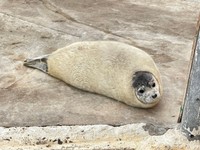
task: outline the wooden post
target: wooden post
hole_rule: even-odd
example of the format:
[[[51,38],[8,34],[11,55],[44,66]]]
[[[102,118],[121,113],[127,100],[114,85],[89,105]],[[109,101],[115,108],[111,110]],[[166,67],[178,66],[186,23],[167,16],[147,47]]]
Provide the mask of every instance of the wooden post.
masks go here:
[[[200,140],[200,16],[199,19],[197,26],[197,33],[195,41],[193,46],[191,62],[191,67],[186,91],[184,105],[183,109],[183,113],[181,123],[181,127],[184,133],[185,133],[189,140]]]

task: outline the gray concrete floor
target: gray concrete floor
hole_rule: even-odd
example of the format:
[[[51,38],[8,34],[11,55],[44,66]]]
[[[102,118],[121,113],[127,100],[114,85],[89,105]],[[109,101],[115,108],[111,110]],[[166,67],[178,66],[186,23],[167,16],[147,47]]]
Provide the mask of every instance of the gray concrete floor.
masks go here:
[[[161,135],[149,135],[149,132],[144,130],[146,125],[142,123],[138,124],[134,124],[117,127],[113,127],[105,125],[79,126],[45,127],[30,127],[18,128],[14,127],[10,128],[0,128],[0,150],[45,150],[49,149],[54,150],[71,150],[78,149],[76,150],[101,149],[111,149],[144,150],[199,150],[199,141],[193,141],[189,142],[185,136],[176,128],[168,130],[165,134]]]
[[[113,2],[109,1],[101,2],[88,1],[84,2],[74,1],[33,1],[29,2],[23,1],[1,1],[1,11],[0,15],[1,33],[1,49],[0,54],[2,59],[0,68],[1,72],[0,93],[0,99],[1,103],[0,110],[1,126],[34,126],[55,125],[60,124],[64,125],[87,124],[109,124],[116,125],[139,122],[150,122],[170,125],[175,124],[179,113],[179,108],[182,102],[186,85],[186,81],[190,55],[198,12],[193,7],[200,8],[198,4],[182,2],[175,5],[172,3],[161,4],[166,7],[158,7],[145,3],[132,2],[127,1],[121,2]],[[105,97],[81,91],[69,86],[64,83],[35,70],[24,68],[22,64],[25,58],[47,54],[70,43],[83,40],[118,40],[142,48],[153,56],[160,69],[163,81],[164,89],[164,95],[162,101],[156,107],[148,110],[133,108]],[[169,9],[164,8],[169,6]]]
[[[179,110],[183,100],[188,74],[190,55],[194,38],[200,5],[197,1],[153,1],[131,1],[127,0],[123,1],[118,0],[110,1],[94,1],[90,0],[84,1],[73,0],[63,1],[52,0],[30,1],[21,0],[17,1],[2,0],[0,3],[0,37],[1,41],[0,46],[0,119],[0,126],[35,126],[58,125],[76,125],[99,124],[122,125],[133,123],[151,123],[171,127],[175,126],[179,114]],[[74,42],[88,40],[115,40],[130,44],[143,49],[152,56],[160,69],[164,88],[164,95],[162,101],[155,107],[151,109],[142,109],[134,108],[108,98],[79,90],[68,85],[36,70],[26,68],[22,65],[24,59],[50,53],[57,49]]]
[[[168,149],[199,149],[199,141],[188,142],[177,127],[177,120],[181,104],[184,96],[188,74],[190,57],[200,5],[199,1],[179,0],[172,1],[168,0],[163,1],[129,0],[108,0],[104,1],[92,0],[81,1],[75,0],[62,1],[52,0],[34,0],[30,1],[22,0],[15,1],[5,0],[0,0],[0,7],[0,104],[0,126],[5,126],[0,128],[0,149],[70,149]],[[22,65],[24,59],[50,53],[57,49],[74,42],[88,40],[114,40],[126,43],[142,48],[154,58],[161,72],[164,89],[164,95],[162,101],[155,107],[147,110],[134,108],[102,96],[81,91],[36,70],[26,68]],[[124,124],[124,126],[115,127],[106,125],[93,125],[100,124],[120,125]],[[51,126],[54,125],[87,125],[89,126]],[[15,127],[17,126],[36,126],[34,127]],[[49,127],[37,127],[47,125]]]

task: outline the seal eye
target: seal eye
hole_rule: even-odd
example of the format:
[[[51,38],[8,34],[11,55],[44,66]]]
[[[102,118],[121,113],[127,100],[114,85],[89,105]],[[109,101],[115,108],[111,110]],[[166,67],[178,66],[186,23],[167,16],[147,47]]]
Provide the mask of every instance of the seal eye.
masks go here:
[[[155,87],[155,83],[154,84],[153,82],[152,87]]]
[[[145,92],[145,90],[141,89],[140,88],[139,93],[141,93],[141,94]]]

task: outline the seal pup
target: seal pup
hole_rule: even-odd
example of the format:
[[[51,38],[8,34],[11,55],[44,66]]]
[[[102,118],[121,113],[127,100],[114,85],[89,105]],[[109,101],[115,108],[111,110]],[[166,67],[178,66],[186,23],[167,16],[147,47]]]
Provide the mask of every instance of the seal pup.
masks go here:
[[[144,108],[148,108],[153,106],[157,104],[161,98],[162,92],[162,88],[161,83],[160,74],[153,60],[150,55],[138,48],[123,43],[111,41],[97,41],[95,42],[78,42],[57,50],[51,54],[39,57],[33,59],[29,59],[25,60],[24,65],[29,67],[36,68],[40,70],[73,86],[86,91],[92,92],[106,96],[117,100],[125,103],[131,106]]]

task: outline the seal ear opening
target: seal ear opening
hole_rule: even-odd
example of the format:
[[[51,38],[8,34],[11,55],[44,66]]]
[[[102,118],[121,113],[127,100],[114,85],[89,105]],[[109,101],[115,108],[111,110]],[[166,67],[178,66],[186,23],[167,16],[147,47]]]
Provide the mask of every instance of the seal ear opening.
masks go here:
[[[31,59],[26,59],[24,62],[24,66],[25,66],[37,69],[42,71],[46,73],[48,72],[48,67],[47,63],[48,55],[46,55],[44,56]]]

